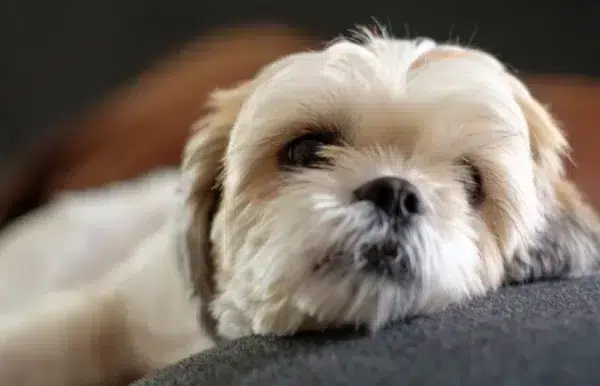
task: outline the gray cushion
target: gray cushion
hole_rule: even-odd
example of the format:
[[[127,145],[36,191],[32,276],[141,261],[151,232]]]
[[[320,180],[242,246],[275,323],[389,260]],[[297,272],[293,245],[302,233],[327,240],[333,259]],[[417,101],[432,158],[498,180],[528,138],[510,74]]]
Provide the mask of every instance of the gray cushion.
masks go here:
[[[160,372],[152,379],[137,382],[136,386],[165,385],[287,385],[462,385],[545,385],[592,385],[600,383],[600,276],[579,280],[547,282],[507,288],[461,307],[455,307],[432,317],[423,317],[395,324],[373,336],[359,332],[345,331],[305,334],[292,338],[252,337],[228,343],[190,358]]]

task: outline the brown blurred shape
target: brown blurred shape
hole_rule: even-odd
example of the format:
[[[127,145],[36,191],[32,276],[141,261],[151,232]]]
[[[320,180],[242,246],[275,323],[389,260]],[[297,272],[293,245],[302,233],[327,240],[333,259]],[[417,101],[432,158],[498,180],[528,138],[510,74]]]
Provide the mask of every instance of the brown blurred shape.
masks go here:
[[[567,169],[570,176],[579,186],[593,204],[600,210],[600,182],[598,170],[600,159],[600,80],[581,76],[546,75],[525,77],[527,83],[536,97],[545,103],[564,129],[566,133],[572,149],[571,158],[573,162],[567,161]]]
[[[81,189],[97,187],[110,182],[132,178],[156,167],[178,164],[181,151],[191,125],[203,112],[203,105],[208,93],[217,87],[225,87],[251,77],[262,66],[283,55],[316,46],[318,41],[290,27],[264,26],[229,28],[197,40],[179,52],[168,57],[80,117],[69,123],[56,142],[50,142],[26,162],[17,163],[0,190],[0,217],[13,205],[29,197],[36,205],[66,189]],[[574,150],[573,158],[579,167],[570,166],[569,171],[595,205],[600,204],[600,183],[596,177],[596,165],[600,159],[600,152],[596,150],[600,143],[600,133],[595,129],[600,119],[600,84],[585,78],[561,76],[525,76],[536,97],[548,104],[567,132]]]
[[[178,164],[182,148],[192,123],[202,114],[204,102],[208,94],[217,87],[227,87],[251,77],[264,65],[286,54],[314,47],[316,40],[298,30],[280,25],[258,25],[224,28],[196,40],[165,58],[130,83],[116,90],[112,95],[62,127],[55,130],[55,136],[41,139],[0,175],[0,222],[8,216],[13,217],[21,212],[41,203],[63,190],[93,188],[115,181],[132,178],[153,168]]]
[[[207,94],[218,87],[225,87],[252,77],[260,67],[288,53],[309,48],[313,44],[313,40],[293,29],[281,26],[257,26],[222,30],[196,41],[174,56],[168,58],[138,78],[134,84],[121,90],[79,121],[72,123],[74,135],[65,142],[58,153],[60,157],[54,173],[45,186],[47,195],[65,189],[77,189],[98,186],[114,180],[131,178],[151,168],[178,163],[182,147],[192,124],[202,113]]]

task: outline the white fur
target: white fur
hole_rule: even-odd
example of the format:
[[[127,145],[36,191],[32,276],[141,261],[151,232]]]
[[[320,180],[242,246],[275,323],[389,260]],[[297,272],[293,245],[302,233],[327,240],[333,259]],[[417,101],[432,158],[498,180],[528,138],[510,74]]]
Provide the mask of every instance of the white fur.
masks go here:
[[[16,221],[0,234],[0,311],[5,312],[23,305],[50,291],[72,289],[98,279],[123,261],[139,244],[142,239],[160,228],[176,203],[175,189],[179,174],[174,170],[167,170],[152,173],[138,180],[119,184],[98,190],[63,193],[46,206]]]
[[[199,123],[200,131],[189,141],[180,182],[176,172],[124,184],[118,188],[65,196],[7,229],[0,240],[0,385],[108,385],[127,372],[146,374],[213,345],[213,337],[199,319],[200,309],[209,309],[221,337],[234,338],[253,333],[291,333],[304,328],[320,328],[344,324],[366,325],[375,331],[396,318],[431,313],[499,287],[503,278],[505,263],[517,249],[528,244],[542,225],[542,207],[534,181],[534,169],[545,171],[532,160],[530,126],[510,79],[499,62],[483,52],[421,40],[399,40],[368,35],[360,42],[338,40],[321,51],[300,53],[281,59],[235,90],[214,94],[213,114]],[[352,190],[371,179],[389,175],[404,178],[419,187],[427,212],[406,234],[404,247],[418,269],[418,278],[411,286],[353,272],[352,251],[362,242],[383,242],[390,229],[370,227],[368,205],[352,202]],[[275,151],[297,135],[315,126],[336,126],[347,140],[346,147],[327,149],[333,166],[288,174],[277,173]],[[465,171],[457,163],[466,157],[483,171],[486,199],[478,211],[469,205],[462,181]],[[210,259],[214,266],[215,293],[199,293],[193,265]],[[205,219],[214,185],[221,185],[222,197],[211,227]],[[212,242],[210,253],[186,247],[181,234]],[[417,63],[434,52],[465,55]],[[328,264],[331,270],[315,271],[320,264]]]

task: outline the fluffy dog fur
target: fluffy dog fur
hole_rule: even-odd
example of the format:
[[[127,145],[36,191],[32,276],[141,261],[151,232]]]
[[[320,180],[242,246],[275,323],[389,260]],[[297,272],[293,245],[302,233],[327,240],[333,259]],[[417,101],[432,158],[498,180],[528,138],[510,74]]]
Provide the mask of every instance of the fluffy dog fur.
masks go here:
[[[498,288],[504,283],[587,275],[598,270],[599,231],[597,218],[564,175],[562,161],[568,149],[565,138],[550,115],[496,59],[482,51],[423,39],[400,40],[364,32],[356,39],[338,39],[321,51],[292,54],[266,67],[255,78],[234,89],[214,93],[209,114],[200,121],[186,148],[181,172],[168,172],[97,193],[69,196],[17,222],[0,240],[5,292],[0,319],[0,385],[107,385],[148,373],[211,346],[220,340],[252,334],[285,333],[346,325],[364,326],[375,332],[392,320],[435,312]],[[413,221],[400,225],[378,215],[371,202],[356,199],[356,188],[385,175],[403,178],[415,188],[421,206]],[[337,138],[319,148],[319,167],[284,167],[289,142],[312,132]],[[401,274],[363,269],[371,249],[380,252],[391,244],[394,256],[405,262]],[[98,264],[85,276],[72,267],[79,280],[68,282],[65,275],[50,276],[48,266],[61,273],[73,259]],[[74,237],[92,240],[81,248],[73,248]],[[470,200],[474,188],[482,191],[477,202]],[[112,228],[128,219],[130,227]],[[98,239],[99,228],[107,232],[104,239]]]

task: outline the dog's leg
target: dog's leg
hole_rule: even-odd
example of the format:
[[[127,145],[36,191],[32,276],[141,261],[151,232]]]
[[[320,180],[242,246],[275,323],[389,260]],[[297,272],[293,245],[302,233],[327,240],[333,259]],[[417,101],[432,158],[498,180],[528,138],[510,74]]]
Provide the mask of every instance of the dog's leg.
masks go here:
[[[173,241],[169,229],[168,225],[143,243],[133,256],[119,269],[105,279],[82,290],[48,295],[41,301],[15,315],[0,316],[0,385],[37,386],[38,385],[59,386],[115,385],[123,381],[124,377],[139,376],[176,361],[212,345],[211,340],[201,334],[196,318],[197,306],[189,296],[178,272],[177,260],[173,254]]]

